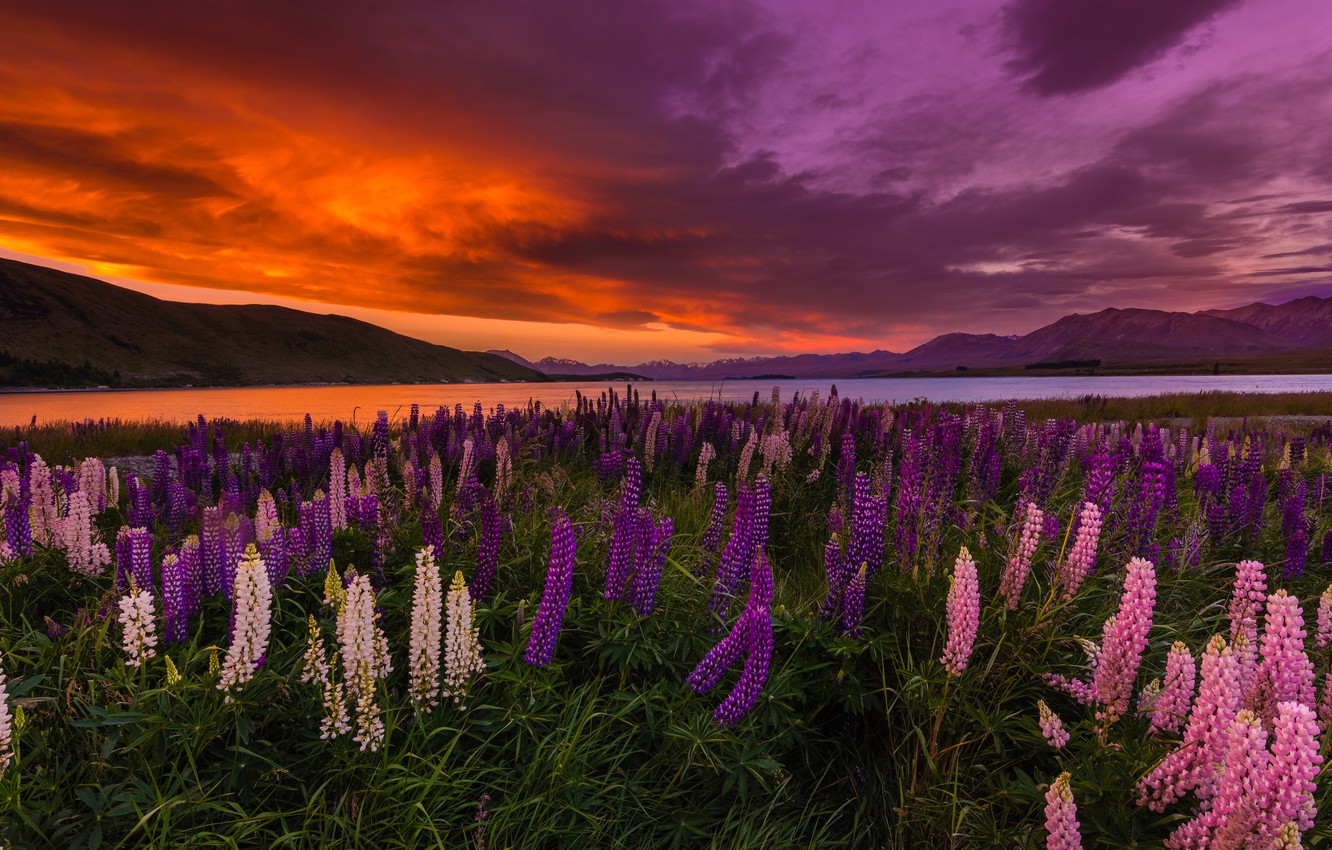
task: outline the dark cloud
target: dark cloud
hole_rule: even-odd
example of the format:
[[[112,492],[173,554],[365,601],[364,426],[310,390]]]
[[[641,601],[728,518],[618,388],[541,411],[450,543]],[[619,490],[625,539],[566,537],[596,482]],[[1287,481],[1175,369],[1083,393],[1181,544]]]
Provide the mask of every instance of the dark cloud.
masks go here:
[[[1072,94],[1101,88],[1117,81],[1134,70],[1156,60],[1181,43],[1193,29],[1224,10],[1238,4],[1237,0],[1024,0],[1016,0],[1003,11],[1003,18],[1014,55],[1008,67],[1023,78],[1026,89],[1043,96]]]

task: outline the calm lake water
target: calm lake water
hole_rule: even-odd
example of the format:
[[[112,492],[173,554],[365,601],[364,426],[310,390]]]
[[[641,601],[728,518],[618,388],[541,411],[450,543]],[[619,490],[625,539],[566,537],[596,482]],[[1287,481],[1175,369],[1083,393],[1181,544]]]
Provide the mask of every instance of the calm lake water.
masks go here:
[[[228,389],[114,390],[0,394],[0,427],[28,424],[35,416],[38,422],[105,418],[187,420],[196,416],[295,421],[310,413],[316,421],[346,420],[371,421],[380,409],[396,418],[405,415],[414,401],[426,412],[460,403],[468,410],[478,400],[487,408],[499,403],[514,407],[535,399],[552,408],[573,403],[575,391],[595,397],[608,387],[604,382],[538,383],[283,387]],[[1332,375],[1236,376],[902,378],[827,380],[691,382],[681,381],[642,382],[637,385],[643,397],[655,390],[659,395],[683,401],[710,398],[744,401],[758,391],[767,400],[775,383],[785,398],[818,390],[824,398],[835,383],[841,396],[875,402],[901,402],[921,398],[937,401],[976,402],[1089,395],[1132,396],[1214,390],[1253,392],[1332,391]]]

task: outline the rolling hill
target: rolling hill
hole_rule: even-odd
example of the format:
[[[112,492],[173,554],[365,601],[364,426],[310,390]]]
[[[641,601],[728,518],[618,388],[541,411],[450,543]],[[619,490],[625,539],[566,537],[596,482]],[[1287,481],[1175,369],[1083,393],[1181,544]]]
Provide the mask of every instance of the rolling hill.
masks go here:
[[[137,387],[318,383],[475,382],[548,380],[542,373],[489,353],[467,352],[418,340],[354,319],[262,305],[209,305],[166,301],[94,279],[14,261],[0,260],[0,386],[83,386],[104,384]]]

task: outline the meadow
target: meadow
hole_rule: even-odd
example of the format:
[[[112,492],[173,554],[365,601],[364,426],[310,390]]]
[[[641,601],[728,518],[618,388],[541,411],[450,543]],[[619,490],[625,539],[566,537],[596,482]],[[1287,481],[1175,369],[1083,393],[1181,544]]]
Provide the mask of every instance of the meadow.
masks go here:
[[[5,430],[0,465],[0,847],[1015,847],[1328,847],[1327,786],[1319,781],[1332,713],[1332,424],[1308,398],[1268,400],[1299,419],[1244,418],[1260,403],[1226,398],[890,407],[819,395],[683,404],[613,389],[568,409],[445,407],[358,427],[344,423],[80,423]],[[130,473],[105,459],[147,455]]]

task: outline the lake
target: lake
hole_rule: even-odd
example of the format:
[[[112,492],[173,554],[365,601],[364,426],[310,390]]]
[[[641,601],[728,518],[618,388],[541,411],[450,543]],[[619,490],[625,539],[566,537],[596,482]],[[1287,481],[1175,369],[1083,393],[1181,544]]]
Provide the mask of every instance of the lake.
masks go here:
[[[345,420],[370,421],[383,409],[393,417],[404,416],[414,401],[426,412],[460,403],[469,410],[477,400],[487,408],[499,403],[514,407],[535,400],[552,407],[572,404],[576,390],[594,398],[607,388],[606,382],[530,383],[341,386],[136,390],[103,390],[0,394],[0,427],[28,424],[35,416],[38,422],[107,418],[187,420],[197,416],[294,421],[309,413],[317,421]],[[756,391],[767,400],[774,384],[781,387],[783,398],[818,390],[824,398],[834,383],[843,398],[861,398],[867,401],[902,402],[920,398],[936,401],[982,402],[1090,395],[1133,396],[1214,390],[1245,392],[1289,392],[1332,391],[1332,375],[1128,376],[889,378],[829,380],[739,380],[719,382],[661,381],[637,383],[642,397],[654,390],[660,395],[682,401],[711,398],[746,400]]]

